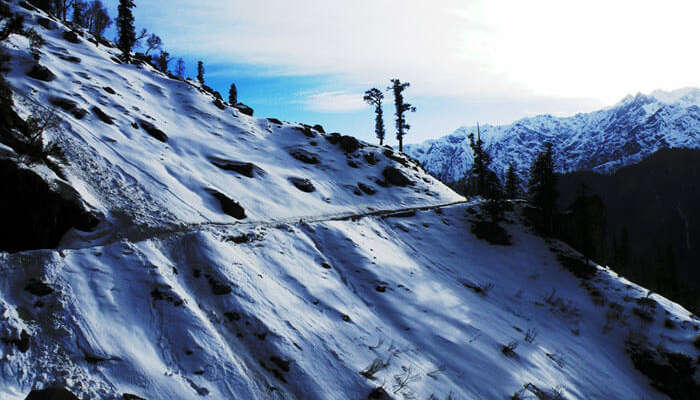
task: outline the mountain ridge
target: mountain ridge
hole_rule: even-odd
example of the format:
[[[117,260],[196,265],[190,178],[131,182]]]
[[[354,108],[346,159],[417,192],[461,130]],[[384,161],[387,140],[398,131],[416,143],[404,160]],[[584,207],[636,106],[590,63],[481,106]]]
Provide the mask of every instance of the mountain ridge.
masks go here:
[[[547,114],[524,118],[509,125],[494,126],[486,124],[480,127],[481,135],[493,159],[493,169],[503,177],[509,165],[514,164],[521,178],[526,178],[530,165],[545,142],[553,143],[557,171],[593,170],[599,172],[611,172],[623,166],[635,163],[660,149],[671,147],[695,148],[700,147],[700,88],[684,88],[670,92],[656,91],[648,95],[640,93],[627,96],[615,105],[589,113],[581,113],[568,117],[555,117]],[[467,135],[476,131],[476,127],[460,127],[452,134],[443,137],[405,146],[405,152],[420,162],[427,171],[445,182],[457,182],[466,176],[473,161]]]

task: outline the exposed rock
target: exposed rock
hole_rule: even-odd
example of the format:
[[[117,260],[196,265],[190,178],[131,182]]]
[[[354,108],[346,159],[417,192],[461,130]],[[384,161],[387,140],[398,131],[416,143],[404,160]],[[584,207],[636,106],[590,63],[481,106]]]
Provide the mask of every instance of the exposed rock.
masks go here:
[[[268,121],[275,124],[280,125],[282,125],[282,123],[279,119],[275,118],[267,118]]]
[[[0,217],[4,221],[0,226],[0,250],[11,252],[34,249],[54,248],[69,229],[90,230],[98,223],[97,218],[86,210],[82,205],[79,194],[71,187],[59,180],[50,184],[32,170],[20,167],[12,161],[0,159]]]
[[[371,165],[376,165],[379,161],[379,159],[374,152],[370,152],[363,155],[367,163]]]
[[[253,116],[254,112],[254,110],[250,107],[242,103],[237,103],[237,104],[233,106],[240,111],[242,113],[249,116]]]
[[[78,400],[80,399],[65,388],[47,388],[49,389],[37,390],[32,390],[26,398],[25,400]]]
[[[307,137],[312,138],[314,138],[318,135],[316,133],[312,131],[310,127],[306,125],[303,125],[299,127],[295,127],[295,129],[300,131]]]
[[[291,183],[300,190],[307,193],[310,193],[315,191],[315,187],[314,186],[310,180],[303,178],[295,177],[292,177],[288,178]]]
[[[368,195],[372,195],[376,193],[376,190],[371,186],[361,182],[359,182],[358,185],[359,189],[363,192]]]
[[[209,278],[208,281],[209,282],[212,293],[217,296],[230,294],[232,291],[232,289],[230,285],[218,282],[213,278]]]
[[[368,400],[392,400],[391,396],[387,393],[383,387],[376,387],[371,391],[367,397]]]
[[[106,86],[102,88],[104,89],[102,90],[104,90],[108,93],[114,95],[116,94],[115,90],[110,87]]]
[[[324,136],[327,141],[332,144],[337,144],[341,139],[341,135],[338,133],[331,133]]]
[[[352,168],[359,168],[362,166],[359,163],[354,160],[348,160],[346,164]]]
[[[42,81],[48,82],[52,81],[56,79],[56,75],[46,67],[39,64],[34,64],[31,70],[28,71],[27,74],[30,77]]]
[[[133,394],[127,393],[123,393],[122,398],[125,400],[146,400],[146,399]]]
[[[226,109],[226,105],[224,104],[222,100],[217,98],[217,99],[214,100],[213,103],[216,107],[222,110],[224,110]]]
[[[214,189],[207,189],[205,190],[218,200],[224,213],[238,220],[245,219],[246,217],[244,208],[237,202],[234,201],[224,194]]]
[[[64,98],[56,97],[51,97],[49,100],[50,104],[70,113],[77,119],[81,119],[87,114],[87,110],[80,108],[77,103],[73,100]]]
[[[317,124],[312,127],[312,128],[318,132],[324,134],[322,133],[326,133],[325,132],[324,128],[319,124]]]
[[[56,26],[55,22],[54,24],[50,19],[43,17],[38,17],[37,19],[37,23],[44,28],[48,30],[53,30]]]
[[[62,54],[58,54],[58,57],[65,61],[67,61],[72,63],[77,64],[81,63],[81,59],[79,57]]]
[[[383,171],[382,174],[386,181],[392,185],[399,186],[403,187],[412,184],[411,180],[399,169],[391,166],[387,166]]]
[[[48,295],[53,293],[53,289],[47,284],[36,279],[30,279],[28,283],[25,287],[24,290],[36,296],[41,297]]]
[[[352,153],[359,149],[361,146],[360,142],[355,138],[351,136],[341,136],[338,143],[341,149],[346,153]]]
[[[317,164],[320,162],[318,156],[315,154],[307,151],[303,149],[296,149],[292,151],[291,150],[290,155],[296,159],[304,163],[311,164]]]
[[[105,113],[103,110],[96,106],[92,106],[91,110],[101,121],[109,125],[113,125],[114,123],[114,118]]]
[[[139,118],[138,122],[139,126],[145,130],[149,135],[158,140],[165,143],[168,139],[168,137],[165,133],[150,122]]]
[[[62,38],[67,41],[76,44],[80,43],[80,39],[76,32],[72,31],[66,31],[62,33]]]
[[[264,171],[259,167],[252,163],[232,160],[229,160],[216,157],[209,157],[209,161],[214,165],[223,170],[236,172],[242,175],[246,176],[250,178],[254,178],[256,173],[259,175],[263,175]]]

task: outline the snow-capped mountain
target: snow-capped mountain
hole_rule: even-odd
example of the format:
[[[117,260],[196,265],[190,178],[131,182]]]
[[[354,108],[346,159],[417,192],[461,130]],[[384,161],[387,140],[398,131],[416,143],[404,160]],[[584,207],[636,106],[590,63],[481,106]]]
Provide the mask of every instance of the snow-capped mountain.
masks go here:
[[[144,64],[123,63],[108,42],[96,47],[88,34],[75,34],[64,24],[22,2],[9,3],[45,40],[38,67],[25,36],[13,34],[3,43],[11,57],[9,75],[17,114],[23,119],[54,106],[61,124],[47,136],[62,148],[62,156],[31,164],[10,141],[0,144],[0,234],[16,249],[0,252],[0,399],[20,400],[45,388],[62,387],[83,399],[485,399],[518,398],[560,399],[667,398],[663,393],[695,393],[700,321],[683,307],[626,280],[607,268],[582,263],[579,253],[564,244],[537,236],[521,222],[517,205],[504,224],[512,245],[494,246],[469,232],[478,219],[479,202],[469,203],[399,153],[301,124],[249,116],[219,99],[195,81],[174,79]]]
[[[686,88],[670,92],[656,91],[648,95],[642,94],[627,97],[614,106],[599,111],[567,117],[558,117],[543,115],[522,119],[510,125],[502,126],[481,125],[481,136],[494,160],[493,169],[502,176],[510,163],[514,164],[520,175],[525,176],[530,165],[546,141],[554,145],[557,169],[562,172],[581,170],[592,170],[600,172],[611,172],[623,166],[633,164],[660,149],[672,147],[700,148],[700,89]],[[445,182],[453,182],[463,179],[471,167],[473,160],[467,135],[476,131],[476,127],[461,127],[451,135],[417,144],[405,145],[405,152],[422,163],[425,169]]]

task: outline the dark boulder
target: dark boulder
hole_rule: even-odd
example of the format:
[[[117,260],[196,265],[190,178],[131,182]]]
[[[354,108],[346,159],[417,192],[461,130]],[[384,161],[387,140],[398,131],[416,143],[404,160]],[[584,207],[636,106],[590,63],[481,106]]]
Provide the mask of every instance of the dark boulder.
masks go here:
[[[394,161],[399,163],[404,166],[408,166],[408,159],[402,156],[403,155],[398,155],[392,150],[388,148],[383,151],[384,156]]]
[[[240,174],[250,178],[254,178],[256,173],[263,176],[264,172],[260,167],[257,167],[254,163],[231,160],[229,160],[216,157],[209,157],[209,161],[214,165],[223,170],[228,171],[232,171]]]
[[[222,100],[217,98],[213,102],[214,105],[221,110],[225,110],[226,109],[226,105],[224,104]]]
[[[81,119],[87,114],[87,110],[80,108],[77,103],[73,100],[59,97],[51,97],[49,100],[50,104],[70,113],[77,119]]]
[[[122,398],[125,400],[146,400],[146,399],[136,395],[128,393],[123,393]]]
[[[379,161],[379,159],[374,152],[372,152],[364,154],[364,157],[367,163],[371,165],[376,165]]]
[[[219,201],[222,211],[226,214],[238,220],[245,219],[246,217],[244,208],[237,202],[234,201],[224,194],[214,189],[206,189],[206,191]]]
[[[22,168],[10,160],[0,160],[0,217],[4,221],[0,226],[0,250],[12,252],[56,247],[65,233],[72,228],[87,231],[91,230],[99,223],[98,219],[84,208],[79,195],[73,188],[58,180],[52,185],[30,169]]]
[[[42,297],[53,293],[53,289],[47,284],[36,279],[30,279],[26,286],[25,286],[24,290],[30,293],[35,296]]]
[[[295,129],[302,132],[306,137],[310,138],[314,138],[318,135],[307,125],[301,125],[303,126],[295,127]]]
[[[47,388],[49,389],[37,390],[32,390],[26,398],[25,400],[78,400],[80,399],[65,388]]]
[[[145,130],[149,135],[158,140],[165,143],[168,139],[168,137],[163,131],[158,128],[152,123],[143,119],[139,119],[138,122],[139,126]]]
[[[27,73],[28,76],[37,80],[48,82],[50,82],[56,79],[56,75],[50,70],[46,67],[39,64],[34,64],[33,66]]]
[[[389,166],[383,170],[382,174],[386,181],[387,182],[393,185],[403,187],[412,184],[411,180],[399,169],[391,166]]]
[[[242,103],[237,103],[234,107],[244,114],[252,117],[254,113],[254,110],[250,107]]]
[[[355,138],[351,136],[341,136],[338,143],[341,149],[346,153],[352,153],[359,149],[361,146],[360,142]]]
[[[295,177],[290,177],[289,180],[296,188],[304,192],[309,193],[314,192],[315,188],[311,181],[307,179],[303,178]]]
[[[324,136],[327,141],[332,144],[337,144],[341,139],[341,135],[338,133],[334,133],[331,133]]]
[[[114,118],[105,113],[103,110],[96,106],[92,106],[91,111],[104,123],[105,123],[109,125],[113,125],[114,123]]]
[[[296,159],[304,163],[311,164],[318,164],[320,161],[317,155],[302,149],[296,149],[292,151],[291,150],[290,155]]]
[[[376,190],[371,186],[361,182],[359,182],[358,185],[359,189],[363,192],[368,195],[372,195],[376,193]]]
[[[77,64],[81,63],[81,59],[79,57],[62,54],[58,54],[58,57],[63,60],[66,61],[76,64]]]
[[[43,17],[38,17],[37,19],[37,23],[44,28],[48,30],[51,30],[55,28],[56,24],[51,21],[50,19]]]
[[[368,400],[392,400],[391,396],[389,395],[383,387],[376,387],[371,391],[367,397]]]
[[[115,95],[116,93],[114,89],[110,87],[106,86],[102,88],[108,93],[112,95]]]
[[[317,124],[312,127],[312,128],[318,132],[324,134],[322,133],[326,133],[325,132],[324,128],[319,124]]]
[[[77,44],[80,43],[80,39],[76,32],[72,31],[66,31],[62,33],[62,35],[63,39],[71,43]]]

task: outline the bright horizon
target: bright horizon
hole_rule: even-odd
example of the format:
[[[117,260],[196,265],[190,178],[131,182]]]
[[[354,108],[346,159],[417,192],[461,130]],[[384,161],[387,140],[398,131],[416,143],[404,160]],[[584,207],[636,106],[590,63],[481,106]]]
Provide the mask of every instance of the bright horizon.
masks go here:
[[[570,115],[610,106],[629,94],[700,86],[700,53],[694,51],[700,31],[696,18],[700,13],[700,1],[673,0],[662,3],[649,1],[589,1],[585,3],[543,0],[529,2],[511,1],[443,1],[436,5],[421,1],[360,0],[351,2],[262,0],[255,2],[172,0],[165,7],[161,2],[137,0],[135,12],[137,29],[144,27],[162,37],[165,50],[187,62],[187,76],[194,76],[198,59],[205,61],[207,83],[225,95],[231,82],[237,83],[240,101],[253,106],[257,115],[322,125],[329,131],[338,131],[374,141],[372,108],[362,102],[362,93],[373,86],[384,90],[394,76],[412,84],[406,93],[407,100],[419,109],[407,118],[412,127],[405,142],[412,143],[449,134],[459,127],[479,122],[499,125],[537,114]],[[390,145],[394,143],[393,106],[389,93],[385,93],[385,121]],[[106,0],[111,16],[116,17],[116,0]]]

